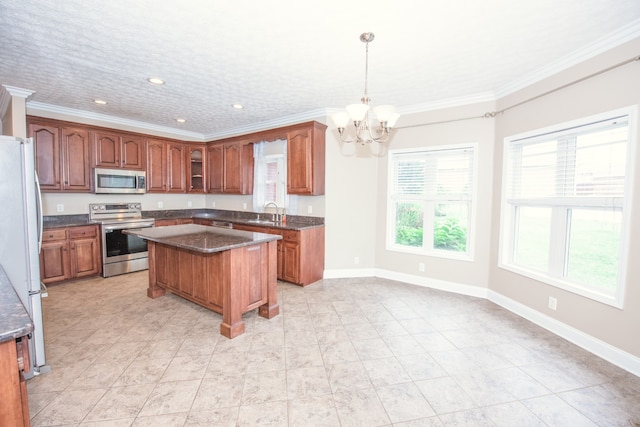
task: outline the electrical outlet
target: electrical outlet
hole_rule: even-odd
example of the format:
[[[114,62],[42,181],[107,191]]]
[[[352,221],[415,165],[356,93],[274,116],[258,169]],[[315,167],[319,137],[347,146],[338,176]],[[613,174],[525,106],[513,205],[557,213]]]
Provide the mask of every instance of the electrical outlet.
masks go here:
[[[57,204],[56,208],[57,210],[57,212],[64,212],[64,205],[62,204]]]
[[[192,206],[192,201],[187,201],[187,207],[191,208]]]
[[[243,203],[243,210],[247,210],[247,203]]]
[[[215,200],[214,202],[213,200],[211,203],[212,208],[215,208],[216,204]]]
[[[548,307],[552,310],[557,310],[557,298],[553,297],[550,296],[549,299],[548,303]]]
[[[420,272],[424,272],[425,270],[425,264],[422,262],[420,262],[418,267]]]
[[[357,255],[355,258],[354,256],[354,264],[357,265],[360,263],[360,259]]]
[[[310,205],[308,205],[307,209],[307,213],[311,214],[313,210],[312,206]]]
[[[157,204],[158,208],[161,208],[159,209],[163,208],[163,201],[158,201]]]

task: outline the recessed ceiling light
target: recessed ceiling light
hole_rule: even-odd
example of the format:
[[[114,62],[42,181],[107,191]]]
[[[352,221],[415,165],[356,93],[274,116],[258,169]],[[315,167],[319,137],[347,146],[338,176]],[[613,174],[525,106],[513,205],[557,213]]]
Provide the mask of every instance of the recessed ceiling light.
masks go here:
[[[182,118],[176,118],[176,121],[179,123],[185,123],[186,121],[186,119]]]
[[[165,81],[160,78],[156,77],[151,77],[147,79],[150,83],[157,85],[161,85],[165,84]]]
[[[106,105],[107,103],[107,101],[100,99],[94,99],[94,103],[102,105]]]
[[[241,104],[237,103],[230,105],[233,107],[231,108],[238,109],[242,109],[245,107]]]

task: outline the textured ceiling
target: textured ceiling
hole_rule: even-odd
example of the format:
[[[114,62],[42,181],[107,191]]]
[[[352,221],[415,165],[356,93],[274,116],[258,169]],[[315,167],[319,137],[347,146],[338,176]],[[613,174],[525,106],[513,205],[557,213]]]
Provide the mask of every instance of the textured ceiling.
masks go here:
[[[29,105],[80,110],[89,114],[100,114],[201,135],[208,140],[246,129],[302,117],[359,101],[364,89],[364,44],[359,41],[359,33],[373,31],[377,39],[370,45],[369,68],[369,93],[373,104],[392,104],[406,111],[445,100],[470,97],[492,97],[579,52],[589,52],[604,43],[623,39],[619,34],[638,36],[640,25],[640,0],[495,0],[469,1],[399,0],[395,2],[375,0],[329,0],[312,2],[299,0],[250,1],[176,0],[30,0],[26,1],[0,0],[0,83],[35,91]],[[164,86],[152,86],[145,80],[154,75],[167,81]],[[104,98],[109,104],[100,107],[91,101]],[[245,105],[244,110],[231,109],[233,102]],[[183,124],[176,123],[177,116],[188,120]]]

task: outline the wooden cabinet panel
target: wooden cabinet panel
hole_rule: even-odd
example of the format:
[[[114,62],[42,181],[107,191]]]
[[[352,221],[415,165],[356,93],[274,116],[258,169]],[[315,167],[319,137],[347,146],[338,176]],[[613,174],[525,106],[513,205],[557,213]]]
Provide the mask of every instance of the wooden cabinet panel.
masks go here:
[[[223,191],[224,171],[224,149],[223,145],[209,145],[207,148],[206,165],[207,163],[207,182],[208,191],[212,193],[220,193]]]
[[[92,136],[94,152],[94,164],[97,167],[112,168],[121,168],[120,138],[119,134],[108,132],[92,132]]]
[[[167,176],[167,191],[170,192],[184,193],[186,189],[185,168],[185,148],[183,144],[175,143],[169,142],[171,143],[167,143],[167,166],[166,170]]]
[[[147,148],[147,192],[164,192],[166,189],[166,145],[165,141],[153,140],[149,140]]]
[[[187,192],[203,193],[207,191],[206,172],[206,151],[204,146],[188,146],[187,157],[187,169],[186,173],[187,179]]]
[[[304,286],[322,279],[324,270],[324,227],[318,227],[299,230],[284,229],[271,227],[265,227],[241,224],[233,224],[233,229],[281,235],[283,239],[277,241],[277,275],[278,279],[298,284]]]
[[[317,122],[311,122],[287,132],[287,193],[292,194],[319,195],[324,194],[325,188],[325,136],[326,126]]]
[[[224,173],[223,192],[228,193],[241,193],[242,187],[242,144],[233,144],[224,146]]]
[[[70,247],[70,256],[71,276],[75,278],[100,274],[101,268],[101,262],[100,243],[97,226],[87,226],[85,227],[75,227],[69,229]]]
[[[138,170],[144,170],[146,166],[146,138],[138,136],[126,135],[121,136],[121,162],[122,168]]]
[[[46,230],[43,234],[43,242],[40,257],[41,281],[46,284],[58,282],[70,279],[101,274],[102,263],[98,225],[90,225],[60,229]]]
[[[64,127],[61,131],[62,160],[63,174],[63,190],[87,192],[91,190],[90,157],[90,148],[88,134],[88,130],[81,128],[74,128]]]
[[[56,191],[61,190],[61,181],[60,174],[61,170],[60,163],[60,136],[58,127],[36,124],[28,124],[28,135],[33,138],[35,147],[35,166],[42,191]]]
[[[93,165],[97,167],[112,168],[119,168],[141,170],[145,170],[146,154],[146,139],[143,137],[114,132],[98,131],[92,132],[92,136],[94,155],[94,160]]]
[[[28,364],[23,362],[24,367],[21,367],[18,354],[20,350],[29,352],[27,347],[15,340],[8,340],[0,343],[0,397],[0,426],[29,426],[30,424],[26,385],[23,372]],[[26,336],[20,339],[26,341]],[[22,356],[23,358],[29,354]]]
[[[282,245],[283,266],[282,269],[282,280],[289,281],[289,282],[298,283],[300,279],[300,247],[298,243],[294,242],[284,241]]]
[[[68,244],[66,239],[62,241],[43,242],[41,247],[40,258],[41,281],[46,284],[65,280],[70,278],[70,267],[68,249]]]
[[[207,148],[207,170],[208,192],[213,193],[238,194],[253,194],[253,169],[254,165],[253,156],[253,144],[248,144],[245,142],[238,142],[234,143],[212,145]]]

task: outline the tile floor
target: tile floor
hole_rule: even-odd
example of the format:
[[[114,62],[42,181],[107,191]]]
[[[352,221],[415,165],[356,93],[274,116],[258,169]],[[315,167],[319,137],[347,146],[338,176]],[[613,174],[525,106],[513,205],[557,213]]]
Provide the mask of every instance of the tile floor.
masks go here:
[[[107,279],[95,278],[51,287],[44,306],[48,359],[53,371],[27,381],[33,426],[501,426],[635,426],[640,420],[640,379],[487,301],[380,279],[327,279],[304,288],[279,282],[280,315],[268,321],[251,312],[245,315],[247,333],[231,341],[219,335],[220,316],[169,294],[154,300],[146,297],[147,271]]]

